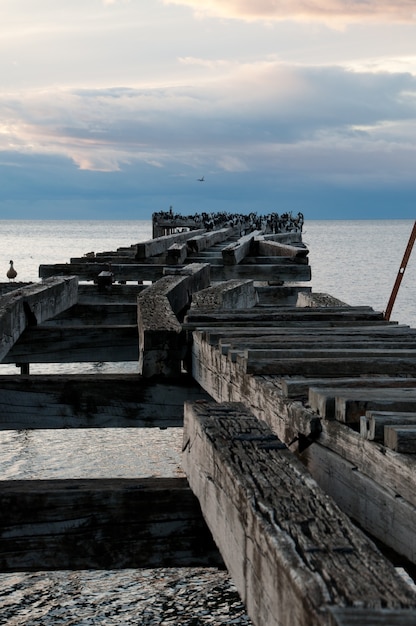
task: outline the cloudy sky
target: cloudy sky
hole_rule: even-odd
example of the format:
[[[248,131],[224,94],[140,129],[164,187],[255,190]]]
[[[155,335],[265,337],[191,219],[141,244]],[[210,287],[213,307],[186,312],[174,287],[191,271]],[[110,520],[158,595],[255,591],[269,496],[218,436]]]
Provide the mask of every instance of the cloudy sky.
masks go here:
[[[416,203],[416,0],[191,0],[0,0],[0,218],[149,219],[153,211],[172,209],[182,213],[223,210],[243,212],[302,211],[307,219],[414,218]]]

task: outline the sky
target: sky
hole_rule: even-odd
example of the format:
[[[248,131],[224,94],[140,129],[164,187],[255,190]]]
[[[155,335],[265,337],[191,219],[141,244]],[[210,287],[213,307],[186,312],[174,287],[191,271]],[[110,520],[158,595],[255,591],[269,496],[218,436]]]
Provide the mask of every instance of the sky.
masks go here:
[[[153,212],[170,210],[187,215],[203,211],[303,213],[306,219],[411,219],[416,211],[416,0],[169,0],[0,0],[0,219],[150,219]]]

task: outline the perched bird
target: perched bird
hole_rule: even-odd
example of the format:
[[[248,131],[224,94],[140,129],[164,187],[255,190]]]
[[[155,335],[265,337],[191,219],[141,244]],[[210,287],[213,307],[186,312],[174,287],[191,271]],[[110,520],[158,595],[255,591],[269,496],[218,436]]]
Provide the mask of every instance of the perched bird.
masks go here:
[[[202,176],[202,177],[197,179],[198,182],[204,182],[204,176]]]
[[[7,276],[9,279],[10,280],[14,280],[16,277],[17,276],[17,272],[14,268],[13,264],[13,260],[10,260],[10,267],[7,272]]]

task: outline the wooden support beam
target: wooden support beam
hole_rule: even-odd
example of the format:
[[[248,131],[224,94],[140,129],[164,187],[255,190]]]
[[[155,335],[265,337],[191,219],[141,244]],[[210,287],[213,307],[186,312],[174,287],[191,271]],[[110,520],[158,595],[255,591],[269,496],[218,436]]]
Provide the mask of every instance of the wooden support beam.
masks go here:
[[[255,242],[258,252],[258,254],[263,256],[303,258],[308,256],[309,252],[308,248],[301,243],[297,246],[270,240],[264,240],[260,238]]]
[[[389,609],[378,609],[370,610],[352,607],[338,608],[328,609],[333,619],[328,626],[414,626],[415,620],[415,614],[414,610],[398,609],[393,610]]]
[[[213,265],[211,269],[211,277],[214,282],[233,279],[253,279],[261,281],[267,280],[274,281],[309,281],[311,277],[311,270],[309,265],[292,264],[256,265],[221,266]],[[96,281],[100,272],[107,270],[109,265],[102,263],[69,263],[49,265],[43,264],[39,266],[39,276],[43,278],[61,275],[65,276],[76,275],[82,280]],[[111,270],[114,276],[114,281],[145,281],[156,282],[164,273],[163,264],[138,263],[118,264],[111,264]]]
[[[235,265],[239,263],[249,254],[254,242],[255,238],[263,232],[255,230],[239,238],[239,240],[230,244],[222,249],[222,254],[224,265]]]
[[[131,303],[108,303],[104,302],[92,304],[77,304],[67,309],[62,313],[47,321],[42,325],[43,327],[60,326],[65,326],[106,325],[133,325],[137,323],[137,306],[135,301]]]
[[[185,400],[207,399],[209,397],[190,376],[184,375],[174,380],[153,378],[146,379],[136,374],[112,374],[50,375],[18,375],[0,376],[0,430],[83,428],[157,427],[162,428],[183,427],[183,407]]]
[[[289,326],[293,323],[301,323],[302,327],[318,322],[325,322],[328,328],[335,326],[337,322],[354,322],[357,327],[357,322],[380,322],[384,327],[390,324],[384,321],[383,314],[375,311],[370,307],[335,307],[331,308],[327,307],[306,309],[301,307],[283,307],[279,308],[267,307],[235,311],[234,313],[224,312],[206,313],[198,311],[190,311],[187,317],[187,323],[202,326],[215,322],[218,326],[222,323],[232,327],[241,322],[253,329],[260,323],[268,323],[283,322]],[[211,268],[211,280],[213,269]]]
[[[124,304],[132,304],[136,305],[137,297],[141,291],[147,287],[143,284],[129,285],[113,283],[112,288],[103,292],[95,285],[91,284],[80,284],[78,288],[78,304],[83,305],[105,304],[114,303],[119,305]]]
[[[206,232],[200,235],[196,235],[187,240],[187,245],[190,252],[201,252],[226,240],[236,235],[238,229],[234,226],[229,228],[224,228],[212,231]]]
[[[281,377],[280,382],[282,391],[287,397],[292,398],[299,396],[304,396],[308,397],[309,388],[314,387],[323,388],[327,387],[350,388],[375,387],[379,388],[412,387],[416,387],[416,378],[407,377],[381,376],[364,376],[352,378],[329,377],[327,378],[305,377],[294,377]]]
[[[416,424],[401,424],[399,425],[388,425],[384,427],[384,442],[387,447],[399,453],[412,454],[416,454]]]
[[[80,280],[93,281],[97,281],[98,275],[103,271],[108,270],[108,263],[86,263],[46,264],[39,265],[39,277],[43,279],[52,276],[60,276],[77,275]],[[114,281],[156,281],[163,276],[163,264],[145,263],[120,263],[110,265],[114,277]]]
[[[222,338],[226,341],[241,340],[245,338],[250,341],[255,335],[260,338],[270,336],[284,340],[295,337],[308,339],[312,335],[320,338],[324,341],[331,337],[343,336],[352,338],[361,337],[365,340],[368,336],[375,339],[382,338],[397,337],[399,341],[408,337],[411,342],[416,336],[416,330],[405,326],[391,324],[387,325],[376,322],[375,325],[358,323],[353,326],[351,324],[325,323],[315,322],[298,324],[289,322],[285,325],[279,323],[266,325],[259,327],[257,321],[255,326],[247,324],[246,326],[221,325],[219,319],[217,328],[212,323],[198,325],[198,332],[203,332],[205,339],[212,345],[216,345]]]
[[[256,287],[259,303],[261,305],[273,305],[296,306],[300,293],[311,290],[311,287],[307,286],[266,286],[262,285]]]
[[[294,450],[303,450],[302,456],[304,460],[318,448],[311,442],[318,441],[321,446],[349,462],[353,468],[368,477],[367,488],[375,491],[371,501],[377,502],[380,489],[395,494],[389,501],[391,508],[391,520],[395,518],[395,503],[407,502],[412,507],[416,507],[416,456],[398,454],[364,438],[347,425],[332,420],[323,420],[314,412],[300,402],[286,397],[282,391],[281,379],[275,376],[249,375],[242,372],[236,363],[220,353],[216,346],[204,340],[204,331],[195,331],[193,346],[193,376],[211,396],[219,402],[227,401],[244,403],[260,419],[264,420],[281,439]],[[330,463],[326,466],[320,456],[316,463],[308,466],[314,477],[319,483],[324,478],[329,479],[334,490],[342,494],[343,488],[332,471]],[[376,536],[374,525],[367,526],[368,517],[359,513],[365,510],[367,500],[357,500],[358,520],[366,530]],[[394,532],[389,538],[388,533],[380,539],[386,544],[397,550]],[[386,509],[381,501],[377,514],[383,519]],[[414,527],[414,515],[411,511],[410,518]],[[333,374],[333,367],[327,374]],[[354,471],[351,478],[353,487]]]
[[[93,326],[49,327],[43,325],[27,329],[1,362],[6,363],[42,363],[103,362],[138,361],[139,349],[137,325],[105,326]]]
[[[416,598],[413,591],[375,547],[326,496],[302,465],[262,421],[256,420],[242,404],[186,403],[185,409],[183,464],[191,487],[199,499],[204,516],[250,616],[256,626],[283,625],[316,626],[328,623],[329,609],[355,605],[367,610],[367,616],[381,609],[409,609],[416,615]]]
[[[311,280],[311,269],[309,265],[295,264],[291,265],[287,264],[264,264],[248,265],[241,263],[238,265],[232,265],[228,266],[214,265],[211,266],[211,280],[215,282],[233,279],[249,279],[259,281],[270,281],[282,283],[285,281],[301,282]]]
[[[307,257],[273,256],[267,256],[251,255],[246,257],[241,261],[240,265],[282,265],[308,265],[309,262]]]
[[[168,249],[166,257],[166,263],[169,265],[174,265],[183,264],[187,256],[187,243],[176,243],[171,245]]]
[[[308,402],[312,409],[325,419],[333,419],[350,424],[359,424],[361,416],[370,410],[377,410],[416,411],[416,387],[377,387],[376,383],[370,388],[351,388],[309,387],[309,393]]]
[[[191,307],[205,310],[209,309],[234,310],[241,308],[248,308],[257,305],[257,294],[252,281],[242,280],[231,280],[207,288],[198,292],[193,295]]]
[[[416,544],[415,525],[416,507],[404,499],[398,491],[391,489],[384,477],[381,467],[378,482],[367,475],[362,467],[357,466],[325,446],[320,445],[319,441],[312,444],[303,452],[302,457],[308,469],[321,487],[336,503],[343,511],[374,537],[391,548],[409,562],[416,564]]]
[[[79,569],[105,569],[195,566],[218,566],[222,561],[202,518],[198,502],[183,478],[145,479],[52,480],[0,481],[0,572]]]
[[[198,230],[188,231],[181,233],[176,233],[159,237],[154,239],[152,239],[136,244],[136,259],[143,259],[160,254],[165,253],[172,244],[184,242],[199,234],[203,234],[205,231],[203,228]]]
[[[368,357],[308,358],[284,358],[271,360],[265,359],[248,362],[243,355],[239,360],[240,367],[248,374],[287,376],[291,375],[300,376],[328,376],[351,377],[365,375],[416,376],[416,360],[413,356],[409,358],[395,357],[381,357],[376,361],[369,361]]]
[[[54,316],[75,304],[77,300],[78,280],[74,275],[66,279],[58,278],[53,278],[40,284],[33,284],[11,292],[0,298],[0,361],[4,358],[22,334],[26,328],[33,327]]]
[[[302,243],[302,235],[301,231],[292,231],[294,232],[271,233],[267,233],[262,235],[262,239],[266,241],[274,241],[282,243],[291,244]]]
[[[140,294],[137,301],[137,313],[140,351],[139,356],[139,372],[147,378],[156,375],[173,376],[180,376],[187,349],[185,334],[176,315],[189,305],[193,292],[205,288],[209,285],[209,265],[192,264],[176,272],[171,269],[171,274],[166,276]]]
[[[360,434],[370,440],[379,442],[384,444],[384,427],[387,425],[414,424],[416,425],[416,412],[388,411],[367,410],[365,414],[360,421]]]

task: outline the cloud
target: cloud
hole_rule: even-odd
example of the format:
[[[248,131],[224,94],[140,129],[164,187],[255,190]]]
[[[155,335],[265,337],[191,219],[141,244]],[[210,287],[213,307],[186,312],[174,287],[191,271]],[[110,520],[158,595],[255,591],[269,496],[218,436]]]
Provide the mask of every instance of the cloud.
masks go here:
[[[408,73],[356,72],[337,67],[300,67],[275,61],[243,64],[221,62],[212,76],[209,69],[193,85],[91,89],[49,89],[0,93],[0,149],[10,162],[12,154],[49,156],[54,155],[70,160],[82,171],[117,172],[138,163],[177,175],[190,169],[228,173],[265,172],[277,177],[365,180],[381,180],[395,176],[402,180],[413,180],[416,161],[416,77]]]
[[[216,17],[252,21],[272,21],[291,20],[308,21],[312,20],[329,23],[370,22],[385,22],[414,23],[416,19],[416,8],[413,0],[397,0],[393,3],[389,0],[331,0],[294,0],[289,2],[285,0],[164,0],[165,4],[170,4],[186,6],[192,8],[198,16]]]

